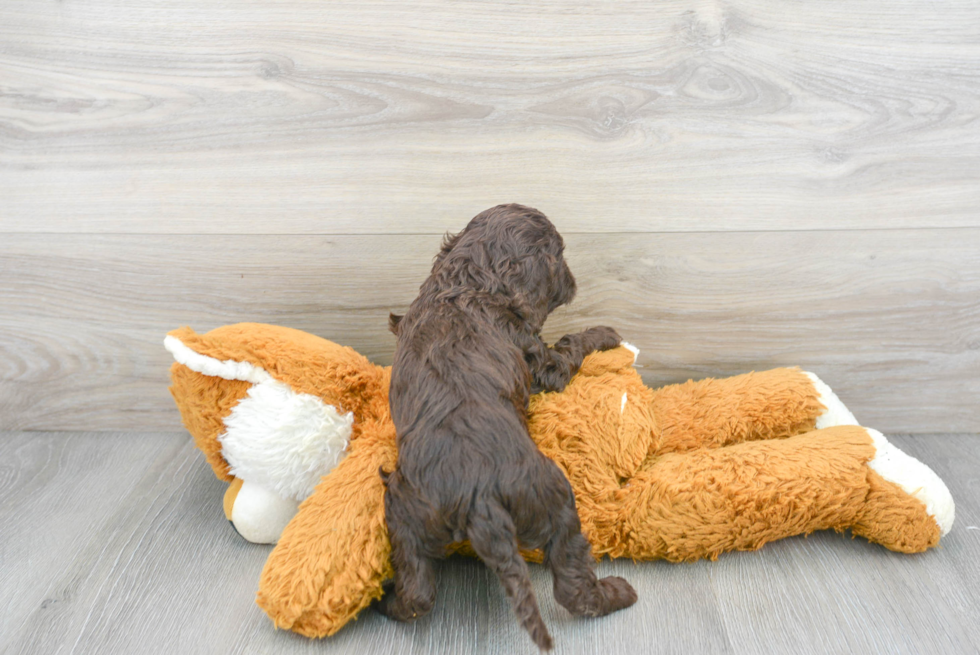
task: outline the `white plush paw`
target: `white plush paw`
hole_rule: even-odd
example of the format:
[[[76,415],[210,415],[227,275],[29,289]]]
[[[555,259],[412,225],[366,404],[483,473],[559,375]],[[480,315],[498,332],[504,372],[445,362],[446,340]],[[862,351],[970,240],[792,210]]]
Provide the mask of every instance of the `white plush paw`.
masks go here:
[[[872,438],[877,452],[874,458],[869,462],[869,466],[885,479],[899,485],[903,490],[920,500],[926,507],[927,513],[935,518],[943,537],[949,532],[954,522],[955,507],[951,494],[942,479],[925,464],[905,453],[892,444],[877,430],[865,428]]]
[[[235,499],[231,514],[231,520],[237,532],[249,542],[268,544],[277,542],[283,530],[297,512],[299,502],[290,498],[285,498],[253,482],[246,481],[242,485]]]
[[[819,394],[819,401],[826,409],[816,420],[816,429],[820,429],[840,425],[860,425],[854,416],[826,383],[813,373],[804,370],[805,375],[809,377]]]

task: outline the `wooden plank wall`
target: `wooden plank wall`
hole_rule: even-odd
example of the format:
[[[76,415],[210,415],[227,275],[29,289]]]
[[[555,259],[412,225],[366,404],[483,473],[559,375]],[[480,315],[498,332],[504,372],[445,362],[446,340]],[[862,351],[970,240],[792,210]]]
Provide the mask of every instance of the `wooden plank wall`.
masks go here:
[[[353,346],[379,362],[390,363],[394,340],[385,330],[385,315],[410,303],[444,232],[461,228],[474,213],[500,202],[520,201],[546,211],[565,236],[580,297],[548,322],[547,337],[596,323],[612,324],[643,350],[639,364],[650,385],[796,363],[822,375],[866,424],[897,432],[977,431],[980,386],[980,5],[972,0],[815,2],[710,1],[489,3],[244,1],[232,3],[5,0],[0,6],[0,429],[174,429],[180,421],[166,391],[168,356],[161,344],[165,331],[187,323],[201,332],[228,322],[253,320],[291,325]]]

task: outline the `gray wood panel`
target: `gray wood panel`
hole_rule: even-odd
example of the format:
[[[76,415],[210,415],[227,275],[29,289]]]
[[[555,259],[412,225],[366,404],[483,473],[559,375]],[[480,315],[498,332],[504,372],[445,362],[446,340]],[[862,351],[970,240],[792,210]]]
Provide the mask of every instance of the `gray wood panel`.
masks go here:
[[[0,627],[0,652],[21,655],[38,653],[177,652],[267,653],[488,654],[537,652],[514,620],[500,586],[479,562],[460,558],[444,562],[439,569],[439,599],[433,613],[412,625],[394,624],[369,611],[332,638],[316,642],[274,628],[253,601],[259,573],[270,547],[246,544],[226,525],[220,505],[223,488],[184,434],[98,434],[0,433],[0,524],[0,607],[6,608]],[[833,531],[773,542],[758,552],[725,554],[716,561],[692,563],[605,561],[598,565],[600,575],[620,574],[636,585],[640,598],[635,607],[599,620],[576,620],[557,607],[550,593],[550,577],[543,567],[531,566],[532,580],[559,654],[614,652],[734,654],[858,652],[923,655],[976,652],[980,646],[980,531],[979,435],[893,436],[894,443],[928,463],[945,479],[957,503],[957,523],[938,548],[920,555],[901,555]]]
[[[973,0],[887,3],[875,1],[779,3],[756,0],[595,3],[590,0],[525,4],[473,2],[248,2],[231,5],[172,0],[145,5],[100,1],[60,3],[4,0],[0,19],[0,231],[176,233],[440,233],[499,201],[520,201],[540,207],[570,232],[841,229],[980,225],[980,131],[975,128],[980,105],[980,5]]]
[[[797,364],[821,374],[865,424],[893,431],[969,430],[977,424],[980,377],[980,229],[616,235],[570,235],[566,253],[581,288],[577,299],[550,319],[545,336],[553,340],[565,332],[600,323],[613,325],[642,350],[639,366],[649,385]],[[440,240],[434,236],[20,235],[5,236],[0,278],[0,427],[8,429],[175,429],[180,423],[166,388],[170,357],[161,346],[165,331],[187,324],[201,332],[231,322],[258,321],[298,327],[353,347],[379,363],[390,363],[395,339],[386,331],[387,312],[404,310],[415,295]]]
[[[85,611],[98,609],[86,603],[85,597],[112,582],[106,572],[92,569],[97,561],[112,563],[116,553],[111,550],[112,535],[120,530],[120,521],[132,510],[131,503],[147,491],[147,486],[162,476],[171,486],[172,460],[188,438],[179,434],[79,434],[3,433],[0,439],[0,571],[0,647],[6,647],[23,637],[22,626],[31,620],[40,621],[58,634],[66,627],[61,618],[68,607],[78,620],[85,620]]]

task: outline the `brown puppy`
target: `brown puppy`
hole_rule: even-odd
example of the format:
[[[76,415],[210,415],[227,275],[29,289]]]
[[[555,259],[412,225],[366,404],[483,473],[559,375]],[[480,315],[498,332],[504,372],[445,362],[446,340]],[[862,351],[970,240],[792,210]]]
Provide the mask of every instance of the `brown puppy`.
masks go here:
[[[600,616],[634,604],[635,590],[621,577],[595,578],[590,547],[582,534],[571,487],[558,467],[539,452],[527,432],[526,413],[531,389],[562,390],[590,351],[617,347],[621,338],[611,327],[597,327],[564,337],[550,349],[539,334],[549,312],[573,299],[576,283],[563,258],[564,242],[550,221],[538,211],[518,205],[500,205],[477,215],[461,233],[447,238],[420,293],[403,318],[392,315],[390,326],[398,337],[390,389],[390,405],[397,434],[398,458],[397,468],[387,479],[385,506],[395,574],[394,585],[378,604],[379,610],[397,620],[411,620],[428,612],[435,602],[436,589],[432,559],[443,557],[448,544],[468,539],[476,553],[497,574],[523,626],[541,649],[551,649],[552,641],[540,614],[519,547],[543,549],[554,579],[554,598],[574,615]]]

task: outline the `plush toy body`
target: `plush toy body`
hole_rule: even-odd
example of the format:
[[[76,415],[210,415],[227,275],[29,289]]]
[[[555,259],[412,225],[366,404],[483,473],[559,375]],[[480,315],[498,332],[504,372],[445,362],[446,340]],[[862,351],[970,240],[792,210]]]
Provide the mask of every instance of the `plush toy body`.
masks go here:
[[[936,545],[953,523],[953,502],[943,482],[925,465],[892,446],[880,433],[860,426],[828,387],[813,375],[791,368],[649,389],[633,368],[634,352],[623,348],[590,355],[564,392],[534,395],[529,408],[529,430],[538,447],[561,467],[573,486],[583,529],[597,555],[678,561],[712,558],[728,550],[753,550],[772,540],[829,528],[852,531],[892,550],[915,553]],[[299,331],[257,324],[240,324],[197,335],[187,328],[170,333],[166,345],[175,356],[172,392],[187,426],[219,477],[234,482],[229,517],[247,539],[277,543],[261,575],[258,602],[278,626],[316,637],[333,634],[382,593],[382,582],[391,575],[379,466],[390,471],[396,463],[395,435],[386,404],[390,370],[374,365],[354,351]]]

